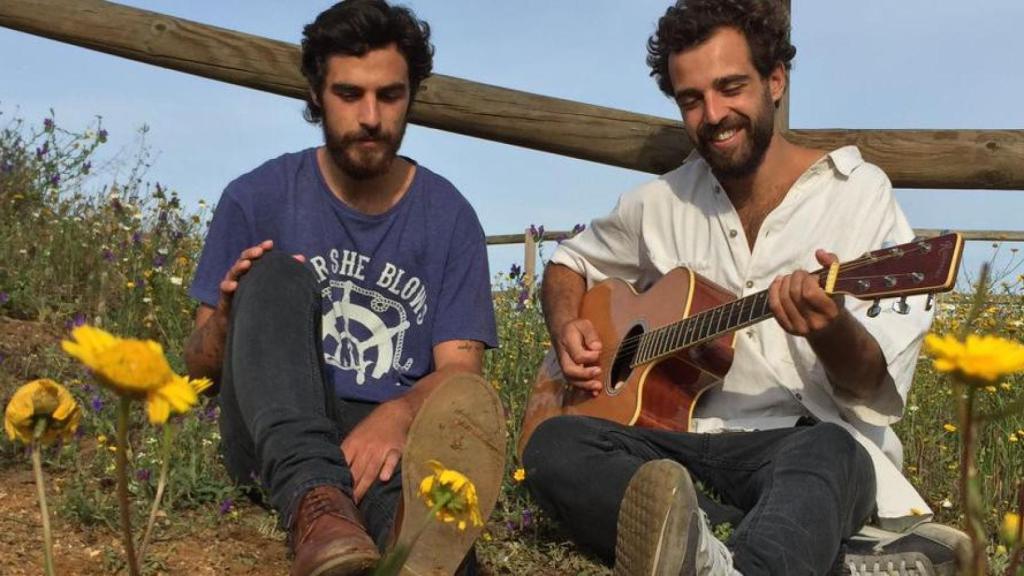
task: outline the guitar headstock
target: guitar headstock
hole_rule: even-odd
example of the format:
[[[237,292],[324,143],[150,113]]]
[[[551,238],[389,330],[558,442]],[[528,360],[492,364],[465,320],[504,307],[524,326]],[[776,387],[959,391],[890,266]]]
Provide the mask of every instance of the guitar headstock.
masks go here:
[[[871,252],[860,258],[841,264],[831,292],[835,294],[847,294],[863,300],[950,291],[955,284],[963,246],[963,238],[958,232],[920,240]]]

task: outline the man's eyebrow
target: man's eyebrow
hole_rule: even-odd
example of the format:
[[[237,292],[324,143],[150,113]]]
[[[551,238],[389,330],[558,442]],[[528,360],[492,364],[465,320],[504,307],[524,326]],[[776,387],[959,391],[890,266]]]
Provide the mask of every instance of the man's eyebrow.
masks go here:
[[[338,82],[330,85],[330,90],[337,92],[343,91],[350,92],[356,92],[354,91],[362,92],[364,88],[351,84],[342,82]]]
[[[734,74],[715,79],[713,84],[716,89],[721,90],[731,85],[749,81],[751,77],[749,74]]]
[[[403,82],[397,82],[390,84],[386,85],[378,89],[377,92],[385,92],[399,90],[403,90],[407,88],[407,83]]]

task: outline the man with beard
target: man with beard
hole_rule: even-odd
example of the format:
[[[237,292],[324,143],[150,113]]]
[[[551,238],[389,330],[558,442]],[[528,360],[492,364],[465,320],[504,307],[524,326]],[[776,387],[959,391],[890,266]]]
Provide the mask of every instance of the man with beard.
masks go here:
[[[615,574],[826,574],[840,563],[858,575],[876,567],[925,574],[952,568],[954,531],[930,525],[881,548],[843,555],[841,545],[871,519],[890,529],[907,529],[929,518],[930,509],[900,473],[902,446],[889,426],[901,417],[922,340],[932,320],[922,297],[912,298],[907,316],[888,310],[868,319],[866,303],[829,297],[806,270],[857,257],[884,244],[909,242],[914,235],[892,195],[889,179],[851,146],[829,152],[794,145],[774,128],[774,113],[784,93],[795,48],[790,43],[787,11],[774,0],[681,0],[667,11],[650,41],[648,62],[661,90],[676,101],[695,151],[675,170],[623,196],[610,215],[596,220],[584,233],[560,245],[544,274],[542,299],[547,325],[567,384],[596,395],[604,392],[599,357],[608,353],[590,320],[579,318],[580,303],[588,286],[615,277],[642,291],[672,269],[683,265],[741,297],[766,290],[774,319],[737,331],[731,368],[721,383],[700,396],[688,433],[632,427],[584,416],[560,416],[541,423],[524,450],[527,484],[540,503],[581,544],[615,564]],[[711,526],[731,525],[727,545],[713,536]]]
[[[495,501],[503,469],[504,437],[500,404],[492,388],[480,378],[483,350],[497,345],[484,235],[472,207],[446,179],[398,154],[414,94],[433,67],[428,25],[406,8],[389,6],[384,0],[346,0],[326,10],[304,29],[301,70],[310,84],[306,120],[322,124],[325,145],[275,158],[227,185],[215,212],[190,293],[201,303],[185,355],[190,374],[213,377],[219,384],[220,428],[226,469],[238,483],[262,485],[287,530],[294,555],[292,575],[365,574],[377,563],[379,549],[410,538],[405,522],[418,529],[425,512],[402,516],[401,509],[416,503],[416,491],[433,461],[460,470],[476,484],[477,496],[459,495],[467,515],[465,532],[451,524],[431,523],[413,551],[406,565],[415,573],[454,573],[481,529],[481,518],[468,513],[479,508],[484,520]]]

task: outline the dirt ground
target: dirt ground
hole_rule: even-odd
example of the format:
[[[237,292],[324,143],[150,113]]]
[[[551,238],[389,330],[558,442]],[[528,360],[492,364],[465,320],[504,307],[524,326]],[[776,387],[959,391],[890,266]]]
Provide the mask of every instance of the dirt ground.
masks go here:
[[[287,574],[289,569],[283,536],[275,530],[268,514],[258,508],[242,506],[237,519],[218,523],[199,513],[177,527],[157,528],[149,553],[148,574],[181,574],[210,575],[233,574],[258,576]],[[43,574],[41,518],[31,471],[27,466],[0,471],[0,573],[6,576]],[[120,566],[122,550],[118,533],[105,526],[95,527],[76,526],[51,513],[54,538],[54,552],[56,572],[63,575],[104,575],[114,573]],[[54,498],[52,494],[48,499],[52,508]]]

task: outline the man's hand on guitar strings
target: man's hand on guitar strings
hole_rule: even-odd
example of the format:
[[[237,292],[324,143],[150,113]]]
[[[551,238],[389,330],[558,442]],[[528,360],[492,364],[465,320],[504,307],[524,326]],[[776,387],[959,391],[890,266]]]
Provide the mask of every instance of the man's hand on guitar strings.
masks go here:
[[[807,338],[819,335],[833,326],[843,310],[841,296],[834,297],[825,292],[819,284],[817,276],[801,270],[775,278],[769,288],[769,306],[774,316],[782,328],[788,333]],[[814,253],[821,266],[828,267],[838,260],[835,254],[819,249]]]
[[[602,344],[596,330],[590,320],[577,318],[564,324],[560,332],[557,345],[559,363],[567,382],[576,387],[590,391],[592,395],[596,396],[602,388],[601,378],[601,369],[599,365]]]

